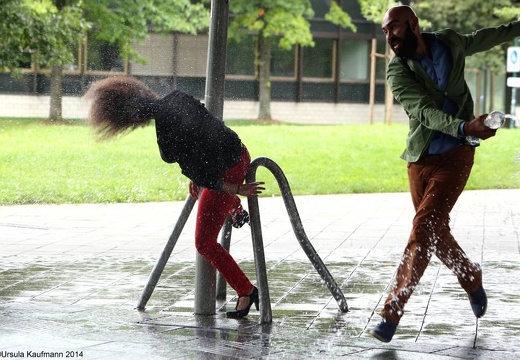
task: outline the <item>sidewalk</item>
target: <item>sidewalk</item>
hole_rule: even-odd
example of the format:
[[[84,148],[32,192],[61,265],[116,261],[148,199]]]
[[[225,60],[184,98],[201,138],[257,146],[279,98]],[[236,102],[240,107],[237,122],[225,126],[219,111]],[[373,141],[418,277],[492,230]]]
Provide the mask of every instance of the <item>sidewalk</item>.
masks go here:
[[[255,310],[244,320],[227,319],[224,312],[235,306],[234,292],[228,288],[227,301],[218,301],[216,316],[194,316],[193,311],[195,273],[194,212],[190,217],[157,287],[144,312],[136,311],[135,307],[151,271],[173,228],[184,202],[134,204],[6,206],[0,208],[0,358],[69,357],[84,359],[323,359],[339,358],[410,359],[514,359],[520,358],[520,298],[518,291],[520,280],[520,190],[464,191],[452,214],[452,231],[471,259],[482,264],[489,305],[486,315],[476,322],[466,296],[451,273],[434,257],[411,299],[393,341],[386,345],[369,336],[369,331],[379,320],[378,313],[386,296],[410,230],[413,211],[409,193],[314,196],[296,197],[295,201],[308,237],[346,297],[350,312],[342,313],[295,238],[281,197],[259,199],[273,319],[272,325],[258,325],[259,312]],[[233,230],[231,252],[251,279],[256,281],[250,231],[248,226]]]

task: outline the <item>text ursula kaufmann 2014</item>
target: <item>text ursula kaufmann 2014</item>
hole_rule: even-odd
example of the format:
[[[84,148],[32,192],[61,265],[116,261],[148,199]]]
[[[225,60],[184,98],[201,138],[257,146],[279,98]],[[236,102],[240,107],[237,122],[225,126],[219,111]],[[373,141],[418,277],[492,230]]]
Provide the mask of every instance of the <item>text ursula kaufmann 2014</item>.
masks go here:
[[[83,351],[61,351],[57,352],[45,351],[35,351],[31,350],[25,351],[10,351],[0,350],[0,358],[83,358]]]

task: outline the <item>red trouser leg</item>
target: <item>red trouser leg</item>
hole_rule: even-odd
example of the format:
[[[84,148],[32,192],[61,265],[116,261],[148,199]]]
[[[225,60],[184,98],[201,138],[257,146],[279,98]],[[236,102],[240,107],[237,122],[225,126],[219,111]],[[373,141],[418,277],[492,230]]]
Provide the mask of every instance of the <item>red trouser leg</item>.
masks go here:
[[[385,318],[397,324],[403,314],[403,308],[409,299],[430,261],[432,254],[436,255],[456,276],[462,288],[468,292],[474,292],[481,282],[481,275],[477,266],[473,263],[469,259],[452,235],[449,226],[449,215],[458,198],[464,189],[472,168],[474,155],[472,149],[468,146],[462,146],[444,154],[427,156],[415,163],[409,163],[408,168],[409,181],[412,199],[416,212],[410,237],[397,271],[396,282],[387,299],[381,314]]]
[[[238,196],[223,191],[219,192],[207,189],[203,189],[199,197],[199,201],[196,224],[195,237],[195,245],[199,253],[218,270],[232,288],[236,291],[238,296],[244,296],[250,293],[253,288],[252,284],[233,258],[217,241],[218,235],[225,221],[228,214],[241,208],[240,199]],[[250,164],[250,158],[245,146],[244,148],[241,160],[233,167],[227,170],[221,175],[226,182],[242,184],[249,168]]]

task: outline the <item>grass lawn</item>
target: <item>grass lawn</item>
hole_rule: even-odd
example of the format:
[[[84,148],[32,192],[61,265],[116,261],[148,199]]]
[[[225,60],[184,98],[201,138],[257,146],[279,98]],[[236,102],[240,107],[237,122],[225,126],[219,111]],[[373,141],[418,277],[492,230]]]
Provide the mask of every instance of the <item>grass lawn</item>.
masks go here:
[[[186,197],[188,180],[182,175],[177,165],[166,164],[160,159],[153,126],[137,130],[114,141],[99,143],[81,120],[67,125],[48,125],[37,119],[0,119],[0,204],[137,202],[181,200]],[[405,144],[407,126],[399,124],[389,125],[344,125],[340,126],[318,125],[261,124],[250,121],[230,121],[226,123],[237,132],[249,149],[252,157],[267,156],[276,162],[283,170],[295,195],[312,194],[399,192],[407,191],[406,162],[399,158]],[[484,141],[478,149],[475,164],[467,189],[508,188],[520,188],[520,129],[500,129],[495,138]],[[257,170],[257,180],[266,181],[267,189],[263,196],[279,195],[275,178],[264,167]]]

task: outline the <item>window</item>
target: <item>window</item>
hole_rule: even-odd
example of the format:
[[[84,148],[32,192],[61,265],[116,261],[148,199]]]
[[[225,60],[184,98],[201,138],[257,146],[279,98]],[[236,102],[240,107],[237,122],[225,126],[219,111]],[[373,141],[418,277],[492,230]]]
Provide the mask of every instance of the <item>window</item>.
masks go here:
[[[131,70],[132,74],[139,75],[166,76],[172,76],[174,69],[174,39],[172,34],[165,36],[161,34],[150,33],[147,41],[143,43],[136,42],[133,45],[140,56],[145,57],[146,63],[131,62]]]
[[[303,50],[303,77],[326,78],[332,78],[333,70],[332,72],[333,56],[333,39],[315,39],[315,47],[305,47]]]
[[[32,69],[32,58],[31,54],[27,52],[23,52],[22,55],[22,59],[19,63],[18,67],[22,69],[28,70]]]
[[[177,34],[177,42],[175,48],[176,68],[175,73],[177,76],[196,77],[205,77],[206,73],[208,50],[208,35],[200,35],[196,36],[183,34]]]
[[[234,41],[228,41],[227,48],[226,73],[232,75],[246,75],[255,76],[255,70],[254,58],[255,54],[255,42],[252,36],[244,37],[240,42]]]
[[[282,49],[275,43],[272,47],[271,52],[271,76],[290,77],[295,78],[295,49],[288,50]]]
[[[369,48],[370,42],[365,40],[343,40],[341,43],[340,70],[341,74],[340,76],[341,80],[364,80],[368,79],[370,62],[369,59],[370,50]]]
[[[66,71],[76,71],[79,69],[80,49],[80,44],[78,43],[74,43],[69,46],[69,49],[72,54],[74,59],[69,63],[63,65],[63,70]]]
[[[240,42],[233,41],[229,41],[227,50],[226,73],[232,75],[255,75],[255,63],[256,43],[253,37],[250,36],[241,40]],[[294,78],[295,74],[295,49],[288,50],[282,49],[274,41],[271,47],[271,76],[290,77]]]
[[[311,31],[316,32],[335,32],[339,27],[324,19],[325,15],[330,11],[331,2],[336,0],[326,0],[328,1],[320,0],[311,0],[311,5],[314,12],[314,16],[309,20],[311,27]]]
[[[120,56],[120,48],[118,44],[111,44],[102,40],[96,39],[94,32],[90,32],[87,41],[87,60],[86,58],[87,71],[119,72],[125,72],[125,62]]]

